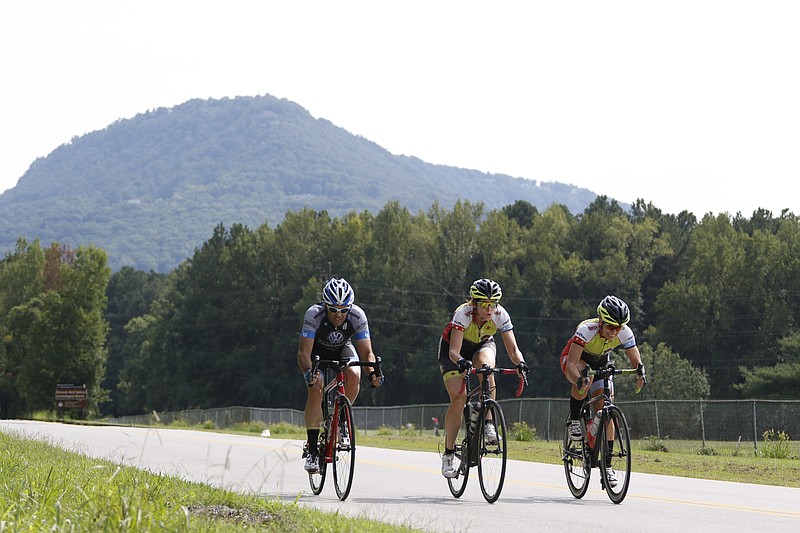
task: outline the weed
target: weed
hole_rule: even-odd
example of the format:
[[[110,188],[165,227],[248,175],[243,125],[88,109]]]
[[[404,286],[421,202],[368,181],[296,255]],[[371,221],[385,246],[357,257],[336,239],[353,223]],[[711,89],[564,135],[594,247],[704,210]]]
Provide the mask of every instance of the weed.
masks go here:
[[[535,427],[530,426],[525,422],[516,422],[511,424],[509,431],[510,440],[514,440],[518,441],[527,442],[533,441],[537,436],[537,431]]]
[[[643,445],[643,449],[649,451],[667,452],[668,450],[664,444],[662,439],[654,435],[650,435],[652,436],[645,437],[645,444]]]
[[[764,445],[763,450],[759,453],[764,457],[778,459],[785,459],[790,457],[789,441],[790,439],[788,435],[783,431],[776,431],[773,429],[768,429],[762,434],[764,441]]]

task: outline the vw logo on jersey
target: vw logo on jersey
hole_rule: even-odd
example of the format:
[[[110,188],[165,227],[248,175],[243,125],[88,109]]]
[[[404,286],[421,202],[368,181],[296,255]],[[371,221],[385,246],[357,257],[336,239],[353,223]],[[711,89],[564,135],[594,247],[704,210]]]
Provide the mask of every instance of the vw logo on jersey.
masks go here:
[[[330,345],[334,346],[338,346],[344,344],[346,340],[345,336],[339,331],[331,331],[328,336],[327,339]]]

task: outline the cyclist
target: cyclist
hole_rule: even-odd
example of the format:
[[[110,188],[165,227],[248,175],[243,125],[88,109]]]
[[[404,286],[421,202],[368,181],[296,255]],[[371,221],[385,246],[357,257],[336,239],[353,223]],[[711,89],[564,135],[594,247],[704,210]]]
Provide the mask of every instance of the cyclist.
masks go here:
[[[592,397],[603,393],[602,379],[593,384],[593,377],[586,377],[581,374],[588,367],[597,370],[612,363],[611,353],[617,346],[622,346],[633,368],[637,368],[637,387],[642,387],[646,382],[645,371],[633,332],[629,326],[630,312],[628,305],[617,296],[609,295],[602,299],[597,308],[598,317],[585,320],[579,324],[573,336],[569,339],[560,356],[560,366],[567,380],[572,384],[570,398],[570,420],[569,435],[572,440],[581,440],[580,412],[588,390]],[[609,482],[614,486],[616,482],[614,474],[609,471]],[[613,400],[613,378],[609,377],[611,392]]]
[[[324,286],[322,292],[322,301],[309,307],[305,314],[299,339],[298,364],[306,382],[308,392],[304,415],[304,419],[307,430],[307,452],[304,470],[313,473],[319,470],[319,458],[315,452],[322,421],[322,380],[318,380],[319,372],[311,373],[313,355],[319,356],[321,360],[357,360],[373,362],[377,359],[373,352],[366,314],[360,307],[354,304],[354,291],[345,279],[332,278]],[[360,390],[360,367],[348,367],[345,371],[345,393],[352,404],[355,400]],[[374,388],[383,384],[383,375],[374,369],[368,374]]]
[[[499,303],[503,293],[499,284],[489,278],[474,280],[469,290],[470,298],[456,309],[452,319],[445,327],[440,339],[438,356],[440,370],[450,402],[445,418],[445,450],[442,460],[442,475],[449,478],[458,476],[454,466],[454,447],[467,397],[465,393],[460,393],[462,381],[463,374],[472,366],[495,365],[497,347],[493,336],[499,332],[510,359],[516,366],[520,375],[524,377],[529,370],[516,341],[509,313]],[[485,440],[491,444],[497,443],[497,432],[493,423],[488,419],[483,429]]]

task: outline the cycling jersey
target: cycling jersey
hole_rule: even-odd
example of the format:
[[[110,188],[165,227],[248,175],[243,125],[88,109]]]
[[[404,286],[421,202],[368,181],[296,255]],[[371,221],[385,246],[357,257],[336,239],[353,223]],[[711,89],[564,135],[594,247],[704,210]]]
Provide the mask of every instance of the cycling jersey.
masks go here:
[[[370,334],[366,315],[360,307],[353,304],[344,322],[339,327],[335,327],[327,318],[327,312],[323,303],[318,303],[308,308],[304,317],[303,325],[300,333],[301,337],[314,339],[313,354],[318,356],[322,359],[336,360],[340,358],[344,349],[349,346],[348,352],[353,353],[351,338],[356,341],[370,338]],[[348,354],[349,358],[353,357]]]
[[[464,342],[474,345],[480,344],[492,337],[497,333],[502,333],[514,329],[509,314],[502,306],[498,304],[488,321],[482,326],[478,326],[474,320],[474,309],[471,303],[467,302],[458,307],[455,311],[451,322],[446,325],[442,334],[442,338],[449,343],[450,339],[450,333],[452,329],[457,329],[464,332]]]
[[[635,336],[628,325],[624,325],[617,336],[610,340],[603,338],[599,333],[601,326],[600,319],[596,317],[584,321],[579,324],[573,336],[568,342],[561,354],[562,359],[569,353],[571,345],[575,342],[583,348],[581,359],[588,363],[593,369],[600,368],[608,364],[610,353],[613,349],[621,345],[625,349],[636,346]]]

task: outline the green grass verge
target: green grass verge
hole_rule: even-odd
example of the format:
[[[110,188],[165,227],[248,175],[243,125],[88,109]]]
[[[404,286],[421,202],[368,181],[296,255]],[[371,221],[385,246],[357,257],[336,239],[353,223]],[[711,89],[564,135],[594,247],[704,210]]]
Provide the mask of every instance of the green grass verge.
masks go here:
[[[0,432],[0,531],[184,531],[223,532],[237,531],[302,532],[395,532],[416,530],[393,526],[370,520],[314,511],[301,506],[227,491],[169,476],[160,476],[131,467],[127,467],[62,450],[47,443]]]

